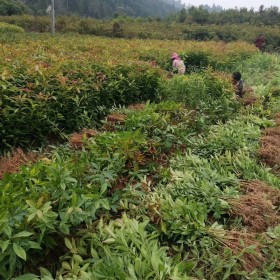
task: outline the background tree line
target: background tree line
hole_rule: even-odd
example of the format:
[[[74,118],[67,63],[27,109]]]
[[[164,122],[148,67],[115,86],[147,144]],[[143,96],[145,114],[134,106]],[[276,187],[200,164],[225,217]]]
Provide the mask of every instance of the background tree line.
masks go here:
[[[202,6],[196,7],[192,6],[187,9],[183,8],[177,13],[169,16],[168,19],[170,21],[175,21],[178,23],[186,23],[209,24],[216,24],[220,25],[229,24],[245,24],[243,23],[251,24],[280,25],[280,11],[278,7],[274,6],[269,8],[265,8],[262,4],[257,11],[250,9],[245,8],[235,9],[222,10],[218,9],[209,9],[205,6],[201,5]]]
[[[96,0],[55,0],[56,11],[58,15],[76,15],[84,17],[105,18],[115,17],[119,15],[125,15],[135,17],[146,17],[150,16],[157,17],[164,17],[171,13],[175,13],[183,7],[180,1],[174,0]],[[38,15],[43,15],[51,2],[50,0],[0,0],[0,15],[8,15],[30,13]]]
[[[257,11],[245,8],[223,10],[221,6],[210,5],[202,5],[198,7],[191,6],[185,7],[180,0],[100,0],[55,0],[56,10],[57,15],[74,15],[84,17],[90,17],[100,19],[117,18],[118,16],[141,17],[157,17],[169,22],[173,22],[190,24],[195,23],[204,25],[207,24],[216,24],[220,25],[229,24],[247,24],[280,25],[280,11],[278,7],[265,8],[262,4]],[[27,13],[37,15],[42,15],[46,14],[46,8],[50,5],[51,0],[0,0],[0,15],[17,15]]]

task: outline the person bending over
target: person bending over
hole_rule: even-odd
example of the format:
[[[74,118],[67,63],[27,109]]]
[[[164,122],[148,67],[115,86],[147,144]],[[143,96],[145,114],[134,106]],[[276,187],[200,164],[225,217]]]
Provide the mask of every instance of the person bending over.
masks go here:
[[[176,69],[177,69],[179,75],[180,74],[184,74],[186,70],[185,64],[184,63],[182,59],[181,61],[181,59],[177,53],[173,53],[171,57],[173,61],[172,63],[172,67]]]

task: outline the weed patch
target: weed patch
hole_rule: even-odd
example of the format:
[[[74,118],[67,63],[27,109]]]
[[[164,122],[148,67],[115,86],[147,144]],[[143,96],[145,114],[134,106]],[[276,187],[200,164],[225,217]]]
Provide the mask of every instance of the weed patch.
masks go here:
[[[29,163],[33,163],[37,160],[39,156],[35,153],[33,152],[29,152],[25,153],[22,149],[18,148],[11,153],[11,156],[5,156],[1,158],[0,159],[0,179],[3,178],[4,173],[14,173],[18,172],[21,166],[24,165],[28,165]]]

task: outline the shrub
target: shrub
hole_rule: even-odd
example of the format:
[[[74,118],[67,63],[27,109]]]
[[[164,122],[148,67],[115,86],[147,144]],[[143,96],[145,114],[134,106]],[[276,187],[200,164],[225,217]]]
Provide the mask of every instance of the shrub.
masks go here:
[[[209,55],[206,53],[202,51],[191,51],[187,52],[184,52],[184,53],[180,55],[186,66],[187,72],[193,72],[191,71],[201,70],[208,67],[209,65]]]
[[[167,82],[163,90],[163,95],[167,100],[171,100],[179,102],[184,102],[187,107],[194,110],[199,116],[201,122],[205,123],[214,123],[219,120],[224,121],[233,115],[238,106],[234,99],[234,94],[229,80],[225,77],[207,70],[206,72],[200,73],[193,73],[187,76],[177,76]]]
[[[24,29],[18,26],[2,22],[0,22],[0,34],[3,33],[24,33]]]
[[[155,100],[157,96],[157,90],[160,86],[159,73],[156,69],[149,70],[145,65],[129,66],[121,65],[109,68],[96,66],[86,67],[81,69],[77,66],[69,65],[65,65],[59,74],[53,73],[47,77],[40,71],[31,75],[21,70],[5,81],[6,89],[2,90],[3,94],[0,114],[1,118],[0,125],[3,128],[0,133],[1,151],[13,146],[24,146],[32,144],[38,145],[43,143],[50,137],[56,139],[61,138],[64,133],[70,133],[81,128],[95,126],[99,121],[106,114],[113,104],[120,105],[126,105],[140,101]]]
[[[212,40],[213,38],[213,36],[210,31],[204,28],[200,27],[196,29],[185,29],[183,32],[183,38],[187,40],[205,41]]]
[[[23,14],[27,10],[25,5],[20,1],[14,0],[0,0],[0,15],[5,15],[9,16],[14,15],[18,15]]]

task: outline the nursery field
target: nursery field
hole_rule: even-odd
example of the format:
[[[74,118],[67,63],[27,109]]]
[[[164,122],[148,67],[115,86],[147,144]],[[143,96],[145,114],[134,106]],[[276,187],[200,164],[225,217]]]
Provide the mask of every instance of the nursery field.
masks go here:
[[[74,35],[51,36],[43,34],[14,34],[0,39],[0,266],[0,279],[30,280],[37,279],[49,280],[100,279],[212,280],[279,279],[280,231],[280,57],[276,54],[259,53],[252,45],[242,42],[231,43],[113,39]],[[245,96],[237,101],[230,74],[240,70],[245,81]],[[170,54],[175,51],[179,53],[187,66],[187,74],[180,76],[172,73]]]
[[[60,33],[72,33],[85,34],[105,37],[150,39],[169,40],[190,40],[207,41],[211,40],[229,42],[240,40],[253,44],[256,38],[259,34],[264,33],[266,38],[266,51],[274,51],[279,53],[280,37],[280,32],[279,25],[264,25],[259,22],[254,24],[243,23],[243,24],[212,24],[205,23],[201,25],[194,23],[179,23],[164,21],[160,21],[145,19],[119,18],[112,20],[98,20],[90,18],[84,18],[65,16],[58,16],[56,22],[56,30]],[[15,30],[8,29],[6,32],[17,32],[20,27],[27,32],[51,32],[50,27],[50,20],[48,16],[39,16],[35,17],[30,15],[22,15],[20,16],[0,16],[0,22],[7,23],[14,25]],[[117,23],[118,28],[114,28],[114,23]]]
[[[253,55],[256,51],[254,47],[244,43],[219,44],[207,43],[190,43],[183,41],[157,41],[135,40],[102,39],[97,37],[71,36],[52,37],[44,35],[24,35],[11,36],[11,40],[1,44],[1,50],[0,58],[2,62],[0,66],[2,97],[2,106],[6,107],[1,113],[0,152],[15,146],[24,146],[30,142],[37,145],[49,138],[63,138],[63,133],[69,133],[88,126],[105,116],[113,104],[123,105],[148,100],[155,101],[162,84],[161,79],[165,75],[163,71],[170,69],[170,53],[175,49],[179,52],[185,52],[186,61],[189,65],[189,69],[210,66],[214,69],[220,70],[232,68],[235,63]]]

